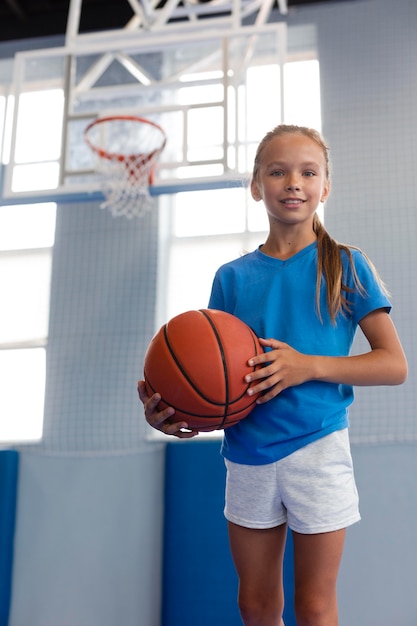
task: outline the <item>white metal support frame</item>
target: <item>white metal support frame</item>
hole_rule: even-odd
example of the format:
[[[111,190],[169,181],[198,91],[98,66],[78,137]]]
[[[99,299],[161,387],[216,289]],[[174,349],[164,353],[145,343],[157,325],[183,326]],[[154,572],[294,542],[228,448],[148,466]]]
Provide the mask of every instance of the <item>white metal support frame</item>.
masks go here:
[[[235,30],[243,26],[246,21],[252,18],[259,27],[267,22],[274,3],[273,0],[213,0],[199,4],[199,0],[166,0],[163,4],[158,0],[122,0],[129,3],[133,14],[125,28],[86,34],[81,34],[79,31],[82,8],[82,0],[70,0],[66,34],[66,45],[70,50],[74,45],[78,48],[92,44],[94,40],[116,39],[120,36],[137,36],[139,32],[144,38],[151,34],[174,32],[186,34],[192,30],[206,31],[213,28],[217,29],[222,28]],[[285,16],[288,12],[287,0],[278,0],[278,7],[281,14]]]
[[[18,120],[19,94],[28,89],[43,88],[27,84],[27,69],[41,67],[43,63],[61,64],[64,70],[56,85],[64,90],[65,102],[60,163],[60,181],[55,195],[62,196],[98,190],[91,182],[92,166],[81,166],[72,170],[67,157],[72,147],[68,129],[78,123],[86,125],[99,115],[120,113],[106,103],[139,96],[141,116],[166,115],[175,112],[182,118],[183,134],[181,153],[160,165],[165,167],[164,179],[156,180],[155,191],[176,183],[178,168],[191,166],[223,165],[223,175],[213,175],[210,183],[204,180],[201,184],[221,185],[226,179],[229,183],[242,178],[229,162],[229,154],[239,154],[237,138],[231,144],[228,135],[229,113],[235,105],[229,96],[229,92],[237,93],[241,79],[258,51],[270,40],[276,41],[266,53],[269,63],[284,64],[286,52],[286,20],[270,20],[275,0],[214,0],[200,4],[198,0],[167,0],[162,6],[159,0],[126,0],[132,9],[132,17],[123,29],[83,34],[79,34],[82,0],[71,0],[67,24],[66,43],[64,47],[16,53],[14,88],[16,97],[12,139],[11,159],[5,173],[3,198],[14,198],[32,194],[12,191],[12,184]],[[188,116],[191,111],[209,109],[217,106],[223,109],[223,134],[222,157],[188,162]],[[200,72],[208,74],[213,67],[222,73],[223,80],[213,79],[213,84],[221,84],[223,95],[215,101],[186,104],[171,101],[165,97],[151,99],[148,95],[154,93],[169,94],[185,86],[181,76]],[[203,51],[178,65],[171,74],[165,70],[162,77],[151,76],[146,66],[146,55],[156,54],[167,58],[183,45],[185,50]],[[132,77],[129,84],[103,85],[100,80],[115,61]],[[285,15],[287,8],[286,0],[279,0],[279,12]],[[189,185],[199,185],[195,171]],[[78,62],[82,58],[93,59],[84,65]],[[199,78],[186,86],[198,86]],[[233,48],[238,50],[238,56],[230,56]],[[239,125],[235,114],[235,137]],[[82,177],[82,182],[68,183]],[[77,145],[83,144],[82,133]],[[103,107],[97,109],[97,102],[103,103]],[[200,85],[211,83],[206,79]],[[173,178],[165,172],[174,172]],[[281,108],[283,90],[281,85]]]

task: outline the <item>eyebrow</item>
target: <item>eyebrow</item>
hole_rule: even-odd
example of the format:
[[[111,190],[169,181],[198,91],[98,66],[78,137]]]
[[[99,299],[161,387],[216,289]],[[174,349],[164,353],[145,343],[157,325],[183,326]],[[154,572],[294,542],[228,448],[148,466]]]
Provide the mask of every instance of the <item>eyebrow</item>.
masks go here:
[[[309,162],[305,162],[300,164],[301,167],[304,168],[310,167],[319,168],[321,167],[318,162],[310,161]],[[278,166],[283,166],[287,165],[287,162],[283,161],[272,161],[271,163],[267,164],[267,167]]]

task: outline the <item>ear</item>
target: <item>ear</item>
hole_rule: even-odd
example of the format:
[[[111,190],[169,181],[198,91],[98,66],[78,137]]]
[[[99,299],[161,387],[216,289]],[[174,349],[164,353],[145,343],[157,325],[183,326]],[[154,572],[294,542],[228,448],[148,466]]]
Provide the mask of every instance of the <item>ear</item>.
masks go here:
[[[254,200],[258,202],[259,201],[261,200],[261,195],[259,191],[258,187],[254,180],[252,179],[250,184],[251,194]]]
[[[331,184],[330,186],[330,181],[327,181],[323,190],[320,201],[323,203],[327,200],[330,194],[330,190]]]

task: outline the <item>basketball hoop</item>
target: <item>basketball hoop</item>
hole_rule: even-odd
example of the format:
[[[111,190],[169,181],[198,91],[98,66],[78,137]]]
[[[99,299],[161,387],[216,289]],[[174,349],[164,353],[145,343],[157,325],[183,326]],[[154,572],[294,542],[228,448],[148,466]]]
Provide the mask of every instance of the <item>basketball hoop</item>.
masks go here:
[[[149,187],[153,184],[156,165],[158,159],[166,144],[166,135],[162,128],[155,123],[147,119],[135,116],[121,115],[98,118],[87,126],[84,132],[84,138],[87,144],[97,157],[97,171],[102,175],[102,190],[106,200],[100,206],[109,209],[114,216],[125,216],[129,218],[143,215],[152,205],[152,198],[149,192]]]

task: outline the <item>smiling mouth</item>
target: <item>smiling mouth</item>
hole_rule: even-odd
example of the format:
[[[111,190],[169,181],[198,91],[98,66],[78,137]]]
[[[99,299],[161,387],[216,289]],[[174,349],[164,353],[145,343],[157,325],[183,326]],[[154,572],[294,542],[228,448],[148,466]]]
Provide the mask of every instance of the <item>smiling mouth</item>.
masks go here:
[[[300,205],[305,201],[301,199],[285,199],[287,200],[282,200],[282,203],[286,205],[287,206],[298,206]]]

